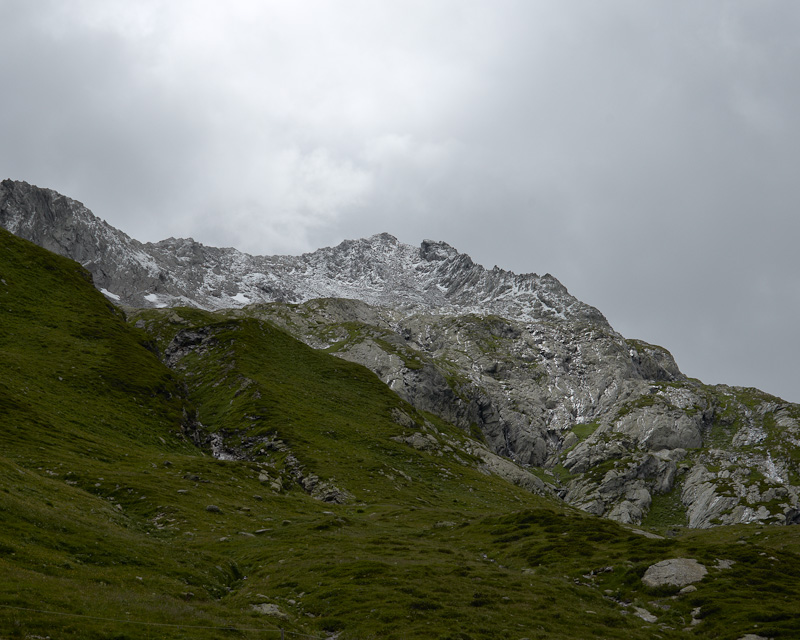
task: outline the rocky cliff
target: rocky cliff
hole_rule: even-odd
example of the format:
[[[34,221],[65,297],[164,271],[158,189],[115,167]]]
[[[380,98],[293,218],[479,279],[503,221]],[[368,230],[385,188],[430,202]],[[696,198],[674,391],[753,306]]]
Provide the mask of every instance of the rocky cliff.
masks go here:
[[[553,277],[485,269],[443,242],[426,241],[414,248],[384,234],[299,256],[250,256],[234,250],[206,247],[193,241],[171,239],[153,244],[141,244],[93,216],[83,205],[49,190],[7,180],[0,184],[0,224],[16,234],[84,263],[108,298],[132,307],[194,306],[272,322],[312,346],[369,367],[396,393],[420,410],[436,414],[484,441],[488,453],[503,455],[532,472],[564,500],[587,511],[623,522],[663,528],[756,522],[790,524],[799,521],[800,407],[756,390],[707,385],[684,376],[667,350],[618,335],[597,310],[577,300]]]

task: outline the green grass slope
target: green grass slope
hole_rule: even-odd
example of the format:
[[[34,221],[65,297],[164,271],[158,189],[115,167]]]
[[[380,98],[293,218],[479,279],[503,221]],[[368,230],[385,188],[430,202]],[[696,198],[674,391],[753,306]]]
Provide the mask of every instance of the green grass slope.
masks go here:
[[[0,231],[0,629],[0,638],[262,638],[291,637],[388,638],[738,638],[748,632],[774,638],[798,637],[798,528],[731,528],[691,532],[672,539],[653,539],[550,502],[482,472],[460,446],[466,434],[403,403],[366,369],[310,349],[268,323],[189,310],[160,310],[137,313],[130,324],[93,288],[81,267]],[[710,568],[695,592],[677,596],[677,589],[648,590],[639,579],[649,564],[671,557],[695,557]],[[405,443],[415,435],[437,445],[424,449]],[[635,614],[637,607],[655,614],[658,622],[646,622]],[[214,445],[236,460],[219,460],[210,455]],[[734,560],[732,567],[717,570],[717,560]]]

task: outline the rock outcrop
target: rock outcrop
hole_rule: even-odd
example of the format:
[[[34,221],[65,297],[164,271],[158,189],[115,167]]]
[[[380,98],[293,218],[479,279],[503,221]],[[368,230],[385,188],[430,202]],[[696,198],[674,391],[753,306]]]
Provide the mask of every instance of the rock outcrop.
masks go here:
[[[612,330],[574,322],[525,322],[496,316],[408,314],[389,308],[372,307],[360,301],[329,299],[294,305],[274,304],[230,312],[268,319],[311,345],[369,367],[399,395],[421,409],[433,412],[482,438],[490,450],[526,467],[537,468],[552,490],[576,507],[626,523],[638,524],[647,519],[655,503],[658,516],[651,524],[700,527],[747,522],[792,523],[798,520],[798,488],[794,482],[797,471],[792,457],[800,439],[800,408],[755,390],[703,385],[682,375],[667,350],[635,340],[626,340]]]
[[[643,585],[653,588],[664,586],[684,587],[702,580],[708,573],[706,567],[694,559],[678,558],[662,561],[650,566],[642,577]]]

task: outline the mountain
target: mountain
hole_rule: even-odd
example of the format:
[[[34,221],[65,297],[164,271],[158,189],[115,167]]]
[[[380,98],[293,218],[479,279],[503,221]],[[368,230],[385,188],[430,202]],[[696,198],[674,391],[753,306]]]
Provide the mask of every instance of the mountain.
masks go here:
[[[741,523],[795,524],[800,520],[800,407],[757,390],[705,384],[684,376],[666,349],[618,335],[598,310],[576,300],[553,276],[517,275],[497,268],[487,270],[443,242],[423,241],[417,249],[383,234],[298,256],[259,257],[175,239],[144,245],[98,219],[85,206],[53,191],[4,180],[0,185],[0,224],[18,235],[83,263],[107,298],[125,306],[151,310],[129,310],[129,320],[156,339],[169,364],[171,350],[205,344],[203,336],[182,337],[165,328],[187,324],[179,305],[212,311],[227,319],[269,322],[316,349],[368,367],[401,399],[454,425],[481,443],[474,451],[486,469],[497,471],[541,494],[554,496],[593,514],[666,532],[681,527],[700,528]],[[215,434],[216,451],[236,450],[239,439],[251,437],[242,428]],[[440,446],[408,434],[410,445],[428,449]]]
[[[392,235],[383,234],[298,256],[251,256],[232,249],[209,248],[191,239],[169,239],[156,243],[140,243],[94,216],[83,204],[52,191],[5,179],[0,185],[0,225],[19,236],[81,263],[92,273],[96,285],[118,303],[136,307],[193,306],[209,310],[241,307],[250,303],[279,302],[299,303],[327,297],[359,299],[371,305],[450,314],[489,313],[532,321],[553,318],[584,321],[607,327],[608,323],[596,309],[577,300],[552,276],[517,275],[498,268],[488,271],[443,242],[424,241],[418,249],[398,242]]]
[[[364,367],[307,345],[248,310],[217,312],[188,308],[139,310],[127,316],[92,286],[91,275],[79,265],[0,229],[0,551],[0,636],[9,638],[116,639],[242,638],[445,639],[545,638],[549,640],[679,638],[793,638],[799,634],[800,528],[751,525],[674,531],[667,538],[587,514],[541,492],[526,470],[489,452],[480,437],[407,403]],[[366,313],[373,307],[329,299],[315,303],[319,316],[340,306]],[[364,324],[352,323],[354,341]]]

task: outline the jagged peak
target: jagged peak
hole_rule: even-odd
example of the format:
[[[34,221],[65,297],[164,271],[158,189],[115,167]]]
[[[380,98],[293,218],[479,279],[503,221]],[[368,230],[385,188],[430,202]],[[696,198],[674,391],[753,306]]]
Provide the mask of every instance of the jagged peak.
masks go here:
[[[8,193],[23,195],[32,194],[36,194],[53,202],[63,200],[85,209],[85,205],[83,203],[68,197],[52,189],[34,185],[24,181],[9,179],[4,179],[0,184],[4,190]]]
[[[548,285],[551,289],[561,291],[559,292],[567,293],[567,288],[555,277],[548,272],[541,277],[540,281],[544,284]]]
[[[147,245],[162,248],[168,248],[193,247],[205,248],[204,244],[195,240],[191,237],[181,238],[170,237],[169,238],[163,239],[154,243],[146,243]]]
[[[0,208],[7,217],[9,213],[8,200],[15,202],[21,209],[15,212],[18,224],[25,222],[29,224],[34,223],[37,217],[43,217],[49,224],[75,216],[82,217],[86,223],[108,225],[105,221],[95,215],[81,202],[64,195],[53,189],[37,186],[24,181],[8,179],[4,179],[0,184]],[[126,237],[124,233],[115,229],[119,233]]]
[[[373,241],[380,241],[396,245],[400,244],[399,240],[391,234],[387,232],[381,232],[383,233],[375,234],[367,239]]]
[[[458,256],[460,252],[446,242],[424,239],[420,246],[420,254],[422,258],[428,261],[441,261]]]
[[[368,249],[374,247],[378,247],[382,248],[389,247],[395,248],[403,246],[396,237],[388,233],[385,232],[366,237],[342,240],[339,244],[332,247],[325,247],[302,255],[307,256],[312,256],[320,252],[326,253],[328,252],[347,253],[356,250]]]
[[[34,188],[39,189],[45,191],[51,191],[51,190],[38,187],[29,183],[25,181],[14,180],[9,178],[5,178],[0,182],[0,186],[6,189],[12,189],[23,188],[27,189]]]

